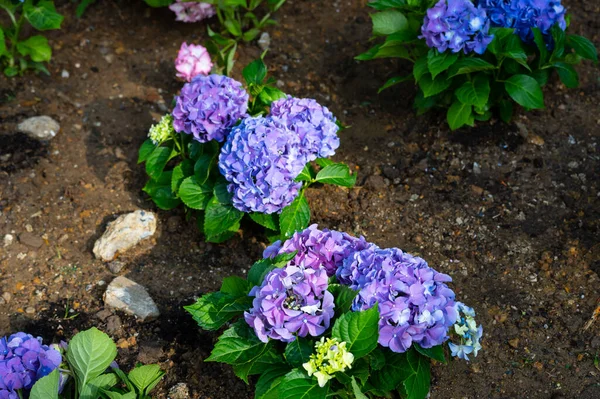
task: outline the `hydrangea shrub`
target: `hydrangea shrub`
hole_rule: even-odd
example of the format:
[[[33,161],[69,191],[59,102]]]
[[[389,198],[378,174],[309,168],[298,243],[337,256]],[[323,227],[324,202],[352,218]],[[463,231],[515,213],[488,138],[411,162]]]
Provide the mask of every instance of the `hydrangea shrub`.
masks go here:
[[[356,59],[363,60],[382,58],[400,58],[413,63],[412,73],[406,76],[394,76],[383,85],[380,91],[402,82],[413,81],[419,87],[414,104],[419,115],[433,108],[446,108],[448,125],[454,130],[466,125],[473,126],[476,121],[488,121],[496,112],[505,123],[512,119],[515,102],[527,110],[545,108],[542,88],[549,80],[554,70],[566,88],[576,88],[580,82],[575,68],[584,58],[598,63],[597,51],[593,43],[581,36],[567,33],[569,20],[561,0],[376,0],[367,4],[378,11],[371,15],[373,23],[373,36],[380,42]]]
[[[449,286],[452,280],[448,275],[436,271],[423,260],[395,248],[381,248],[374,244],[339,231],[321,230],[313,225],[284,241],[275,242],[264,251],[263,258],[251,267],[245,279],[235,276],[225,278],[219,291],[204,295],[186,309],[203,329],[214,330],[229,326],[220,337],[208,360],[230,364],[237,376],[247,382],[255,375],[256,398],[363,398],[392,397],[394,391],[403,398],[424,399],[429,395],[431,358],[445,364],[447,353],[467,361],[481,350],[482,327],[475,324],[475,310],[455,300],[455,293]]]
[[[140,147],[139,162],[143,164],[150,179],[144,188],[159,208],[167,210],[183,205],[188,215],[195,215],[200,229],[210,242],[223,242],[234,235],[244,217],[266,228],[269,237],[291,237],[294,232],[306,228],[310,220],[310,209],[304,193],[307,187],[315,183],[332,184],[348,187],[355,185],[356,177],[346,165],[328,160],[339,146],[338,125],[332,113],[314,100],[294,98],[275,88],[266,76],[266,67],[262,60],[256,60],[242,70],[246,85],[226,76],[215,74],[205,76],[200,74],[184,85],[176,99],[173,111],[150,129],[149,138]]]

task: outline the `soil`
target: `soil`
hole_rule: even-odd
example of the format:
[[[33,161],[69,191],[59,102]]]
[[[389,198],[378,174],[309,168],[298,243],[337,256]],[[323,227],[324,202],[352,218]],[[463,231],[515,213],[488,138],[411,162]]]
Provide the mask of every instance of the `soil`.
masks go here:
[[[270,28],[272,48],[265,58],[272,75],[286,91],[300,97],[312,97],[328,107],[350,128],[342,132],[342,145],[334,159],[349,163],[360,177],[355,189],[320,187],[308,190],[313,221],[323,227],[347,231],[384,246],[395,246],[426,259],[437,270],[451,275],[458,298],[474,307],[484,328],[483,350],[473,362],[455,361],[434,365],[431,398],[600,398],[600,320],[585,328],[599,302],[600,238],[600,71],[588,62],[580,67],[581,88],[568,91],[556,78],[545,89],[547,109],[521,114],[509,125],[495,121],[450,133],[440,112],[417,117],[411,106],[415,91],[409,83],[377,95],[377,88],[388,78],[409,66],[389,60],[358,62],[352,58],[369,47],[370,21],[365,0],[289,1],[276,15],[279,25]],[[182,308],[204,293],[217,289],[223,276],[244,274],[269,242],[260,231],[245,225],[236,237],[223,245],[207,244],[181,211],[158,211],[141,190],[145,182],[144,169],[136,164],[137,150],[153,120],[163,113],[182,84],[175,79],[173,60],[182,41],[201,43],[205,36],[204,24],[178,24],[168,9],[149,10],[139,1],[121,1],[95,3],[81,20],[74,17],[74,3],[57,1],[59,9],[66,17],[62,31],[46,32],[54,49],[49,76],[29,74],[13,79],[0,78],[0,235],[13,234],[16,242],[0,249],[0,331],[0,336],[23,329],[55,342],[94,325],[107,331],[119,344],[119,362],[126,370],[136,362],[158,362],[168,373],[156,392],[156,398],[165,398],[170,387],[185,381],[193,398],[250,398],[254,389],[237,379],[228,366],[204,362],[219,334],[200,331]],[[157,211],[161,222],[155,238],[120,258],[128,266],[120,273],[146,286],[163,314],[157,321],[139,325],[133,318],[103,308],[102,293],[114,274],[91,253],[94,242],[117,215],[140,208]],[[564,0],[572,16],[571,31],[600,43],[600,7],[593,0]],[[61,132],[49,143],[39,143],[16,133],[17,122],[34,115],[49,115],[61,122]],[[261,53],[255,43],[241,47],[236,70]],[[31,235],[44,241],[38,249]]]

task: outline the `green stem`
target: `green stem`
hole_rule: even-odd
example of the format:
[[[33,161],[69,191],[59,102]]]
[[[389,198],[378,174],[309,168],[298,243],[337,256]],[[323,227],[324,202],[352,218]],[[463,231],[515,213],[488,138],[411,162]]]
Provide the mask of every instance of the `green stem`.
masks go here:
[[[9,11],[9,15],[11,15],[13,20],[13,23],[15,28],[14,33],[11,38],[11,48],[10,52],[11,56],[11,66],[15,65],[14,64],[14,60],[16,53],[16,51],[18,40],[20,33],[24,20],[24,14],[21,14],[18,21],[15,23],[14,17]]]
[[[19,390],[21,389],[17,390],[18,395],[20,399],[23,399],[23,395],[21,390]]]

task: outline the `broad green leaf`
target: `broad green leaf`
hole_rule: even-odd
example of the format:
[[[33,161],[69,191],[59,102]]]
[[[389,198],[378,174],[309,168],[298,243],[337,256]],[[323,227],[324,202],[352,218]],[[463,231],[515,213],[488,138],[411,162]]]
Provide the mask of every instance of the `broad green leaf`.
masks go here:
[[[498,103],[500,117],[505,123],[509,123],[512,119],[513,113],[514,112],[513,105],[512,101],[511,101],[507,99],[503,99]]]
[[[53,0],[41,0],[35,5],[31,2],[26,2],[23,8],[23,12],[25,17],[34,28],[41,31],[56,29],[60,29],[64,17],[56,11]]]
[[[334,297],[335,309],[336,316],[339,316],[345,313],[350,311],[353,302],[358,293],[358,291],[350,288],[346,286],[339,284],[328,284],[328,291],[331,292]]]
[[[573,48],[578,55],[582,57],[593,61],[598,62],[598,55],[597,50],[594,44],[590,41],[584,37],[576,35],[567,35],[566,41],[569,46]]]
[[[514,28],[490,28],[490,33],[494,35],[492,42],[488,45],[487,50],[488,51],[495,55],[500,56],[504,49],[505,49],[507,40],[514,34]]]
[[[261,32],[259,29],[255,28],[252,28],[248,30],[244,32],[243,31],[242,37],[245,42],[249,42],[255,39]]]
[[[31,390],[29,398],[32,399],[58,399],[59,379],[60,375],[58,369],[54,369],[50,374],[38,380],[33,386]]]
[[[249,284],[247,280],[237,276],[231,276],[224,278],[221,286],[220,291],[221,292],[231,295],[235,297],[247,296],[250,289]]]
[[[276,268],[273,264],[272,259],[263,259],[254,263],[250,269],[248,273],[248,279],[249,283],[253,286],[261,285],[264,278],[270,271]]]
[[[210,172],[214,163],[216,159],[216,155],[208,153],[203,153],[205,154],[200,155],[196,161],[193,168],[194,173],[196,180],[199,184],[204,184],[208,180]]]
[[[282,235],[286,237],[291,237],[295,231],[299,231],[304,229],[307,227],[310,220],[310,209],[307,200],[302,192],[292,203],[283,209],[280,215],[280,230]]]
[[[387,46],[383,45],[380,47],[373,57],[374,59],[383,58],[395,58],[410,59],[410,53],[405,45],[400,43],[400,44],[387,45]]]
[[[388,10],[372,14],[371,15],[373,26],[373,36],[389,35],[408,28],[408,21],[404,14],[396,10]]]
[[[100,391],[110,389],[118,383],[118,379],[116,375],[112,373],[106,373],[108,374],[103,374],[96,377],[90,381],[81,389],[79,399],[98,399]]]
[[[171,148],[159,146],[154,149],[147,158],[145,166],[146,172],[149,176],[155,180],[159,178],[163,171],[167,163],[170,158],[172,152]]]
[[[446,90],[451,85],[452,81],[445,76],[439,75],[434,81],[430,73],[425,73],[422,77],[418,82],[419,85],[423,92],[425,98],[433,96],[442,92]]]
[[[391,8],[396,8],[407,5],[406,0],[376,0],[371,2],[367,3],[368,6],[378,10],[383,10]]]
[[[244,214],[230,205],[220,203],[214,195],[206,207],[204,226],[204,232],[208,239],[214,236],[215,237],[225,232],[239,229],[239,223]]]
[[[450,108],[448,109],[447,114],[447,121],[451,129],[451,130],[455,130],[465,125],[469,124],[472,113],[472,105],[463,103],[460,101],[454,101]]]
[[[144,0],[149,6],[157,8],[160,7],[165,7],[173,3],[176,0]]]
[[[48,40],[43,36],[38,35],[34,36],[30,36],[27,40],[18,42],[17,45],[17,49],[20,54],[24,56],[29,55],[33,61],[38,62],[46,62],[50,60],[52,54],[52,50],[48,43]]]
[[[428,54],[427,59],[428,70],[431,74],[432,78],[435,79],[437,75],[445,71],[457,61],[459,57],[458,54],[454,53],[446,52],[442,53],[438,53],[437,50],[431,49]]]
[[[482,59],[478,58],[462,58],[452,65],[449,69],[449,78],[459,75],[482,71],[488,71],[496,69],[496,67]]]
[[[478,74],[471,80],[467,81],[455,91],[455,93],[459,101],[465,104],[473,105],[479,107],[483,107],[487,104],[490,92],[490,85],[488,76],[484,74]]]
[[[409,76],[399,77],[399,76],[388,79],[384,84],[384,85],[379,88],[378,93],[378,94],[387,89],[395,85],[402,83],[406,81],[412,80],[415,78],[411,75],[407,75]]]
[[[228,189],[229,182],[223,177],[219,176],[216,181],[214,187],[213,192],[218,202],[225,205],[231,204],[232,195]]]
[[[351,187],[355,185],[357,176],[356,174],[352,175],[350,174],[350,170],[348,166],[344,164],[332,164],[325,167],[318,172],[315,181],[322,183],[337,185],[345,187]]]
[[[256,383],[255,398],[260,399],[267,398],[272,396],[268,394],[269,391],[278,386],[281,381],[283,376],[289,372],[289,369],[280,366],[279,364],[277,367],[273,367],[267,370],[261,374]]]
[[[295,181],[299,182],[300,181],[312,182],[316,175],[314,169],[310,163],[307,163],[301,172],[296,178]]]
[[[505,81],[505,89],[512,99],[519,104],[528,109],[535,109],[544,108],[543,94],[540,86],[534,78],[526,75],[514,75]]]
[[[302,364],[308,362],[310,357],[314,350],[314,343],[307,339],[298,337],[293,341],[288,343],[285,349],[284,357],[289,364],[294,367],[302,368]]]
[[[361,61],[373,60],[381,48],[382,44],[379,44],[374,46],[365,52],[362,53],[355,57],[355,59]]]
[[[442,345],[438,345],[431,348],[422,348],[419,344],[414,344],[415,349],[422,355],[430,358],[442,363],[448,363],[445,356],[444,349]]]
[[[407,352],[406,360],[411,371],[410,375],[404,380],[403,384],[407,393],[407,399],[425,399],[429,393],[430,387],[430,360],[426,357],[419,354],[416,350],[412,349]]]
[[[382,347],[378,347],[369,353],[368,357],[370,366],[372,370],[376,371],[377,370],[381,370],[384,366],[386,361]]]
[[[540,60],[539,65],[542,66],[547,62],[549,56],[548,51],[544,37],[541,31],[538,27],[533,27],[532,29],[534,36],[534,41],[537,47],[540,54]]]
[[[422,79],[424,75],[428,73],[427,59],[425,57],[421,57],[414,63],[413,70],[413,74],[416,82],[418,82]]]
[[[417,39],[418,35],[411,30],[401,30],[390,35],[386,37],[386,39],[382,46],[383,47],[391,46],[395,46],[401,44],[405,44]]]
[[[265,105],[270,106],[271,103],[286,96],[284,92],[275,87],[265,86],[259,95],[259,98]]]
[[[204,295],[198,299],[196,303],[191,305],[185,306],[184,309],[189,312],[201,328],[208,330],[216,330],[220,328],[227,322],[233,318],[240,315],[251,307],[253,298],[245,296],[241,297],[236,297],[227,293],[219,292],[215,292]]]
[[[154,150],[156,146],[150,139],[146,139],[142,144],[139,150],[138,159],[137,163],[139,164],[147,160],[150,155]]]
[[[204,210],[213,196],[213,187],[209,184],[200,184],[196,176],[194,175],[184,179],[179,188],[178,194],[184,204],[190,208],[198,210]]]
[[[534,78],[538,83],[541,87],[542,87],[547,84],[548,81],[550,76],[549,69],[538,69],[534,71],[533,71],[530,76]]]
[[[568,64],[564,62],[555,62],[553,65],[559,76],[561,81],[566,87],[571,88],[577,88],[579,85],[579,79],[578,74],[572,65]]]
[[[356,399],[368,399],[368,398],[361,390],[361,389],[356,380],[354,377],[352,377],[351,382],[353,393]]]
[[[559,60],[563,56],[564,52],[565,44],[566,40],[566,36],[565,32],[561,29],[557,22],[551,29],[551,34],[554,41],[554,48],[551,55],[551,60]]]
[[[275,213],[270,214],[258,213],[248,213],[249,217],[255,222],[262,226],[275,231],[279,229],[278,215]]]
[[[251,84],[252,83],[257,85],[262,83],[266,77],[267,73],[267,68],[265,64],[262,59],[257,59],[249,64],[243,69],[242,74],[247,84]]]
[[[330,165],[334,164],[335,163],[331,160],[327,158],[317,158],[315,161],[317,164],[323,168]]]
[[[170,182],[171,182],[173,173],[171,170],[167,172],[164,172],[160,175],[158,180],[150,179],[146,184],[143,189],[152,199],[155,204],[161,209],[165,210],[169,210],[174,208],[181,204],[181,200],[175,196],[172,190]]]
[[[194,174],[192,162],[188,159],[185,159],[179,164],[175,166],[172,172],[171,185],[171,189],[173,193],[177,193],[184,179]]]
[[[137,397],[135,391],[128,392],[123,394],[121,393],[103,389],[100,391],[110,399],[136,399]]]
[[[91,329],[78,333],[71,339],[66,355],[66,359],[74,372],[79,392],[91,381],[103,373],[115,358],[117,354],[116,346],[110,337],[93,326]]]
[[[76,11],[76,16],[79,18],[81,18],[87,9],[90,5],[96,2],[96,0],[81,0],[80,4],[77,6]]]
[[[315,377],[309,377],[303,370],[295,369],[285,375],[285,376],[279,386],[279,399],[325,399],[327,395],[327,386],[320,388]]]
[[[347,350],[354,354],[355,359],[361,358],[377,347],[378,337],[378,329],[379,313],[376,305],[367,310],[359,312],[352,312],[346,313],[336,320],[332,330],[332,336],[347,344]]]
[[[154,388],[165,374],[158,365],[154,364],[149,365],[145,365],[137,367],[129,372],[128,376],[129,380],[138,390],[138,392],[148,395],[150,391]]]

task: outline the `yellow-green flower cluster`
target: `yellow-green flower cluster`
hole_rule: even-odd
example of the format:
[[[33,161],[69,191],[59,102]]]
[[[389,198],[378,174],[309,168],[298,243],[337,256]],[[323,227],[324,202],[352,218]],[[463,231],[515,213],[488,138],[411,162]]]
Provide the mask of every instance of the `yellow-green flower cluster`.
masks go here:
[[[311,354],[309,362],[302,364],[310,376],[314,375],[317,379],[320,387],[324,387],[329,380],[333,378],[333,374],[337,372],[343,372],[346,368],[350,368],[355,356],[346,349],[346,342],[340,342],[334,338],[323,338],[315,344],[316,352]]]
[[[169,114],[164,115],[159,123],[152,126],[149,131],[148,136],[152,141],[156,145],[160,144],[169,139],[171,135],[175,133],[173,126],[173,117]]]

